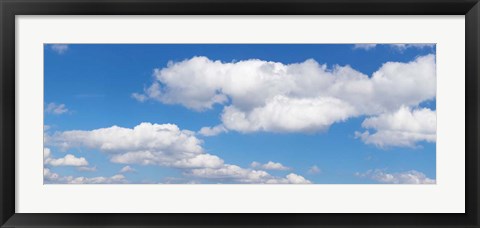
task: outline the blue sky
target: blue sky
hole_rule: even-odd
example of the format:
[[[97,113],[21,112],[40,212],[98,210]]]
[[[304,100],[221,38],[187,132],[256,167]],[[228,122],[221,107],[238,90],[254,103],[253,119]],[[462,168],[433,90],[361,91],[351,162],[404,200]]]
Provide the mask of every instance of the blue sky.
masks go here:
[[[436,178],[435,45],[428,45],[278,44],[223,44],[219,45],[201,44],[48,44],[44,45],[45,121],[44,177],[45,183],[293,183],[307,184],[434,183]],[[157,135],[159,130],[166,131],[165,135]],[[137,128],[142,123],[149,123]]]

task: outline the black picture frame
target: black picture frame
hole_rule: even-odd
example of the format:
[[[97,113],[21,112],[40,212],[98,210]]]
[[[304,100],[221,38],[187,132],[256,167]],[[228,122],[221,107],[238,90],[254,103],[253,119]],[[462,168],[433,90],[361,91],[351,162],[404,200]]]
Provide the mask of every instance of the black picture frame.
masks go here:
[[[1,31],[0,80],[0,100],[1,108],[0,129],[0,227],[212,227],[216,226],[235,227],[363,227],[480,227],[479,200],[479,137],[478,105],[480,93],[479,74],[479,66],[480,4],[478,0],[299,0],[170,0],[10,0],[0,0]],[[15,212],[15,44],[15,15],[156,15],[166,15],[465,15],[466,59],[466,164],[466,204],[465,213],[451,214],[415,214],[411,213],[395,214],[226,214],[58,214],[28,214]]]

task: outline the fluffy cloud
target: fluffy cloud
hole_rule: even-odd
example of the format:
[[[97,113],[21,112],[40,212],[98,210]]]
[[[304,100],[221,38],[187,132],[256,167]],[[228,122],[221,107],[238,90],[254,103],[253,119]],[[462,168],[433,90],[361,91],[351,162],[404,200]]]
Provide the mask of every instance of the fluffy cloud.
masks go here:
[[[48,137],[48,144],[64,150],[77,147],[84,147],[101,151],[107,154],[112,162],[124,164],[157,165],[183,169],[186,176],[198,178],[211,179],[225,179],[237,183],[309,183],[311,182],[298,175],[292,174],[283,178],[273,176],[264,171],[260,170],[245,169],[235,165],[225,164],[223,160],[217,156],[206,153],[201,145],[202,141],[196,138],[194,132],[185,130],[180,130],[176,125],[170,124],[159,124],[143,123],[133,128],[124,128],[116,126],[88,131],[70,131],[58,132]],[[280,168],[277,163],[267,163],[265,167],[272,168]],[[82,182],[91,183],[96,181],[89,179],[82,179]]]
[[[71,154],[66,155],[62,158],[52,158],[51,156],[51,152],[49,148],[44,148],[44,164],[54,166],[88,166],[88,161],[83,157],[78,158]]]
[[[222,124],[217,128],[205,128],[200,132],[206,135],[213,135],[229,130],[233,130],[246,133],[258,131],[279,132],[319,132],[327,130],[330,125],[361,115],[376,115],[396,110],[403,106],[417,106],[420,102],[435,98],[436,86],[435,55],[425,55],[407,63],[395,62],[386,62],[370,77],[355,70],[348,66],[335,66],[330,69],[313,60],[292,64],[285,64],[252,59],[233,63],[224,63],[220,61],[213,61],[205,57],[195,57],[178,63],[169,63],[167,67],[155,70],[155,82],[145,90],[143,96],[167,104],[180,104],[192,110],[201,111],[212,108],[216,104],[223,105]]]
[[[228,131],[227,130],[223,125],[218,125],[214,127],[204,127],[200,129],[199,134],[205,136],[214,136]]]
[[[381,170],[370,170],[364,173],[356,173],[356,176],[367,178],[377,181],[381,183],[390,184],[434,184],[437,182],[433,179],[429,179],[425,174],[414,170],[404,172],[396,173],[387,173]]]
[[[47,168],[44,168],[44,180],[46,183],[53,184],[121,184],[128,183],[128,182],[124,176],[119,174],[114,175],[110,177],[103,177],[103,176],[87,178],[89,177],[86,177],[62,176],[54,172]]]
[[[252,162],[251,165],[252,168],[256,168],[268,170],[289,170],[290,168],[285,166],[280,163],[276,163],[276,162],[269,161],[268,163],[262,164],[258,162]]]
[[[128,166],[124,166],[120,171],[120,173],[134,172],[137,171],[133,168],[127,165]]]
[[[175,124],[160,124],[142,123],[132,128],[125,128],[117,126],[113,126],[108,128],[102,128],[89,131],[75,130],[54,133],[51,137],[52,143],[65,150],[71,148],[80,146],[94,149],[98,149],[112,154],[121,153],[128,151],[148,151],[152,150],[159,151],[173,151],[194,154],[199,154],[203,153],[200,140],[195,137],[193,132],[185,130],[180,130]]]
[[[53,158],[47,159],[46,164],[48,164],[54,166],[88,166],[88,163],[86,159],[82,157],[78,158],[73,155],[69,154],[68,154],[64,156],[66,157],[55,159]]]
[[[368,130],[362,133],[356,132],[356,137],[360,138],[367,144],[372,144],[381,147],[395,146],[406,147],[415,147],[417,142],[421,141],[432,142],[436,142],[436,112],[426,108],[417,109],[413,109],[406,107],[402,107],[395,112],[382,114],[378,116],[368,118],[363,121],[362,127],[369,129],[374,129],[377,131],[372,134]]]
[[[51,46],[50,44],[51,50],[52,50],[58,54],[64,54],[67,50],[68,52],[69,46],[66,44],[52,44]]]
[[[231,181],[240,183],[261,184],[311,184],[311,182],[303,177],[299,175],[291,173],[284,178],[278,177],[273,176],[263,170],[259,170],[245,169],[235,165],[226,164],[222,167],[217,169],[208,168],[198,169],[192,169],[185,172],[185,175],[190,176],[201,178],[218,180],[227,181]]]
[[[67,109],[65,104],[63,104],[49,103],[45,108],[45,112],[48,113],[58,115],[63,114],[69,111]]]
[[[60,175],[51,171],[50,169],[46,168],[45,167],[43,173],[44,179],[44,181],[51,183],[49,182],[55,182],[61,179]]]
[[[223,164],[223,160],[218,157],[214,155],[206,154],[202,154],[194,155],[186,153],[177,152],[169,151],[141,151],[137,152],[129,152],[121,154],[116,154],[111,157],[111,161],[115,163],[128,164],[156,165],[179,168],[194,168],[209,167],[214,168],[219,167]]]
[[[74,147],[85,147],[102,151],[108,154],[112,162],[124,164],[158,165],[170,167],[185,168],[220,167],[224,161],[216,156],[205,153],[201,145],[202,141],[195,137],[194,132],[179,129],[176,125],[170,124],[160,124],[142,123],[132,129],[115,126],[88,131],[70,131],[58,132],[49,137],[49,141],[54,145],[64,150]]]
[[[338,99],[332,98],[324,98],[320,97],[310,99],[306,98],[298,99],[278,95],[267,102],[266,106],[255,108],[248,112],[242,111],[234,106],[225,107],[222,117],[223,124],[229,129],[241,132],[253,132],[257,131],[278,132],[310,132],[323,131],[327,130],[330,125],[336,122],[344,121],[349,117],[355,115],[356,111],[354,107]]]

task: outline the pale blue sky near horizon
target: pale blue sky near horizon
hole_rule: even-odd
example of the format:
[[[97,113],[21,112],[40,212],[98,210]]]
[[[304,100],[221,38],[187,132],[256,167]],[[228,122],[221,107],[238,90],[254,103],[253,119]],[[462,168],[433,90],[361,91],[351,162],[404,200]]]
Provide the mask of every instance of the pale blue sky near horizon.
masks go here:
[[[436,54],[435,45],[377,45],[365,46],[350,44],[62,44],[44,44],[44,92],[46,136],[49,140],[44,146],[51,152],[44,162],[45,183],[289,183],[340,184],[417,183],[434,183],[436,178],[436,145],[430,129],[423,129],[425,118],[430,118],[436,109],[435,95],[424,91],[424,82],[435,82],[435,76],[417,82],[415,78],[430,74],[436,65],[427,59]],[[406,95],[391,82],[392,88],[378,87],[379,94],[395,94],[390,97],[376,97],[377,93],[365,95],[373,100],[355,99],[359,87],[325,81],[326,88],[309,91],[294,90],[282,82],[285,72],[294,72],[292,77],[304,76],[307,83],[316,86],[310,77],[326,74],[344,78],[340,83],[349,83],[356,80],[371,81],[375,72],[399,80],[412,80],[411,89]],[[178,127],[167,142],[177,143],[181,146],[158,146],[168,139],[146,138],[134,132],[113,133],[112,125],[127,129],[133,129],[142,123],[164,125],[169,123]],[[291,111],[301,120],[312,121],[312,127],[281,122],[289,117],[279,112],[289,112],[296,107],[306,108],[307,112]],[[254,74],[261,78],[238,85],[242,80],[234,81],[243,74]],[[231,86],[247,86],[261,92],[244,95]],[[219,126],[222,130],[211,135],[201,134],[201,128]],[[250,116],[244,122],[229,123],[227,119],[238,118],[236,114]],[[108,139],[124,139],[120,149],[110,145]],[[195,158],[198,154],[215,156],[208,161],[188,160]],[[149,125],[140,133],[156,134],[158,128]],[[313,105],[318,114],[305,115],[312,110],[302,102]],[[346,92],[322,92],[338,86]],[[293,65],[312,60],[320,65]],[[225,114],[230,107],[239,112],[231,116]],[[112,129],[99,137],[97,129]],[[265,78],[270,84],[251,85]],[[373,123],[371,129],[363,126],[368,118]],[[220,82],[218,77],[228,77],[233,83],[227,80]],[[342,113],[332,113],[337,104]],[[375,132],[386,133],[381,137],[373,137]],[[363,138],[359,135],[368,130],[370,134]],[[208,97],[210,91],[221,98]],[[194,140],[195,148],[186,147]],[[270,95],[282,100],[264,98]],[[376,106],[377,99],[385,102]],[[385,101],[392,99],[392,106]],[[67,153],[74,157],[66,158]]]

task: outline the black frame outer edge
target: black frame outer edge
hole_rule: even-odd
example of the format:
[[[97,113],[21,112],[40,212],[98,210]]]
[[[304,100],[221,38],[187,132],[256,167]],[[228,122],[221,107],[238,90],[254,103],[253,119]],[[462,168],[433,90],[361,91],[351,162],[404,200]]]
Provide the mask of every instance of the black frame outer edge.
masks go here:
[[[315,14],[336,15],[381,15],[385,14],[400,15],[416,15],[420,14],[431,15],[466,15],[466,75],[479,75],[479,45],[480,5],[477,0],[420,0],[416,1],[406,0],[373,0],[361,1],[349,0],[325,1],[305,0],[298,2],[287,0],[272,1],[264,0],[229,1],[209,0],[198,1],[192,0],[144,0],[136,2],[132,0],[103,0],[98,1],[80,0],[61,1],[57,0],[0,0],[0,35],[2,39],[0,43],[0,73],[0,102],[2,113],[0,120],[0,179],[0,224],[5,224],[1,227],[111,227],[118,226],[127,227],[154,226],[171,227],[195,227],[228,226],[268,227],[279,226],[294,227],[298,225],[306,227],[350,227],[356,225],[360,227],[381,227],[385,226],[404,227],[436,227],[427,223],[434,220],[443,221],[442,227],[479,227],[480,212],[477,207],[480,203],[478,195],[480,170],[478,166],[480,162],[478,133],[480,126],[478,119],[480,94],[478,90],[480,87],[478,77],[466,77],[466,119],[469,124],[466,128],[466,150],[478,153],[466,153],[466,165],[470,168],[470,172],[466,172],[466,196],[469,200],[465,203],[467,214],[463,216],[432,214],[423,214],[428,220],[418,220],[419,224],[413,225],[401,221],[396,225],[381,223],[399,217],[394,215],[380,214],[330,214],[326,222],[319,226],[303,221],[309,219],[308,215],[290,215],[289,219],[280,219],[284,215],[277,216],[270,214],[250,214],[242,218],[236,215],[226,214],[209,215],[205,214],[171,214],[167,215],[139,214],[120,215],[112,214],[15,214],[15,159],[13,151],[15,150],[15,113],[10,110],[15,110],[15,31],[15,15],[151,15],[157,14],[202,15],[216,14],[251,15],[288,15],[292,14],[301,15]],[[337,224],[344,216],[350,216],[350,223]],[[415,214],[404,214],[403,218],[409,218],[416,222]],[[372,219],[377,216],[386,218],[372,224]],[[286,223],[270,224],[275,217]],[[137,224],[138,219],[145,219],[145,223]],[[217,222],[207,221],[211,219],[219,219],[224,221]],[[243,221],[247,217],[252,219],[250,223]]]
[[[3,224],[9,218],[15,214],[15,148],[15,112],[13,111],[15,107],[15,68],[15,48],[10,47],[15,41],[15,29],[14,16],[9,8],[5,7],[4,3],[0,1],[0,15],[1,25],[0,34],[2,39],[0,49],[1,53],[0,57],[1,63],[0,67],[1,71],[0,84],[0,102],[1,108],[0,129],[0,162],[1,166],[0,171],[0,201],[0,220]]]
[[[466,78],[466,122],[469,123],[466,127],[466,151],[474,151],[476,152],[466,153],[466,167],[470,167],[470,172],[466,172],[466,196],[468,200],[466,203],[466,209],[470,222],[478,227],[480,224],[480,212],[479,208],[480,202],[479,194],[480,190],[480,157],[479,152],[480,144],[479,135],[480,123],[478,119],[480,111],[480,107],[479,103],[480,99],[480,82],[479,78],[480,74],[479,68],[480,60],[480,3],[475,4],[465,16],[465,33],[466,31],[465,42],[466,47],[465,50],[466,64],[465,68],[467,77]]]

